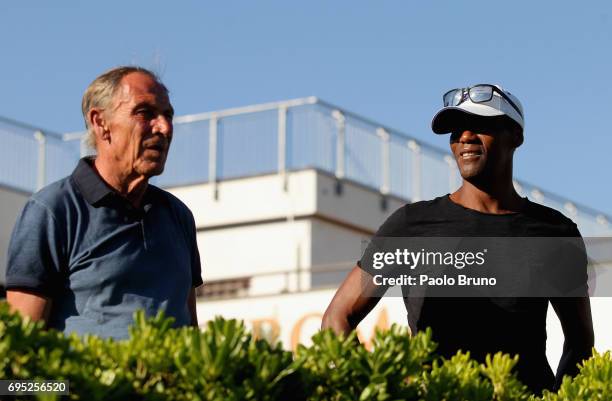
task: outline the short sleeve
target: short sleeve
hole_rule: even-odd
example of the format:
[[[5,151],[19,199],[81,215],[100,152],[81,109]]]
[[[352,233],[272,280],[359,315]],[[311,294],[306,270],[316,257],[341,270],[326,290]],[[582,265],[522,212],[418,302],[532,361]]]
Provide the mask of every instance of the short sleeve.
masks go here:
[[[373,268],[371,262],[374,254],[385,248],[384,243],[383,244],[385,238],[396,237],[406,225],[406,212],[405,205],[397,210],[382,224],[374,235],[370,240],[366,248],[357,264],[361,269],[373,276],[378,273]]]
[[[48,208],[37,199],[30,199],[26,204],[14,227],[9,246],[6,276],[6,289],[19,288],[31,290],[44,295],[51,296],[57,289],[57,285],[60,279],[65,253],[65,243],[62,239],[65,235],[63,229]]]
[[[588,296],[588,283],[589,279],[588,272],[588,258],[585,244],[580,232],[575,223],[572,223],[569,231],[568,238],[565,238],[564,245],[559,254],[555,270],[554,278],[553,282],[565,297],[581,297]]]

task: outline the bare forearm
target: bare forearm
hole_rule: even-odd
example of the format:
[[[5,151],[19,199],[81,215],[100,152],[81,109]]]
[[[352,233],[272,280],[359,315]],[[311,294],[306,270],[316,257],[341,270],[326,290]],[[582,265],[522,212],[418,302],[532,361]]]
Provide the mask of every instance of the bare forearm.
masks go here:
[[[192,288],[189,295],[188,300],[188,307],[191,318],[191,325],[195,327],[199,327],[197,315],[196,299],[195,288]]]
[[[575,376],[578,372],[578,364],[590,357],[593,344],[586,341],[581,344],[569,344],[567,340],[564,344],[563,353],[559,363],[556,375],[557,388],[559,386],[562,380],[564,375]]]
[[[345,313],[333,310],[332,305],[330,305],[326,311],[323,317],[322,324],[322,329],[332,329],[336,334],[343,335],[348,335],[351,331],[355,329],[349,322],[347,314]]]
[[[334,296],[324,315],[322,325],[323,329],[330,328],[338,334],[347,334],[354,330],[360,322],[373,308],[377,303],[379,299],[373,296],[375,293],[374,289],[363,285],[364,281],[363,276],[365,273],[356,265],[347,276]]]
[[[19,312],[22,316],[31,318],[31,320],[38,321],[42,320],[47,321],[50,313],[51,301],[49,298],[24,290],[9,290],[7,293],[7,301],[12,310]]]
[[[594,335],[589,297],[577,298],[555,299],[551,301],[560,320],[563,330],[565,338],[563,353],[557,370],[556,379],[556,386],[559,386],[564,375],[574,376],[578,371],[577,364],[590,357],[592,349],[594,345]]]

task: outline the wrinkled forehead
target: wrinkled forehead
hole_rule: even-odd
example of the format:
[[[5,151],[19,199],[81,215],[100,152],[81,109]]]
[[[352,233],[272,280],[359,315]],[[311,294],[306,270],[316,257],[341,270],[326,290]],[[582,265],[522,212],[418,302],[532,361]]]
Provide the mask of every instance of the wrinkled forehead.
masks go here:
[[[123,77],[114,96],[114,106],[118,108],[121,104],[128,103],[139,103],[144,101],[154,103],[162,106],[170,104],[168,92],[164,85],[160,83],[154,78],[147,74],[139,72],[134,72]]]

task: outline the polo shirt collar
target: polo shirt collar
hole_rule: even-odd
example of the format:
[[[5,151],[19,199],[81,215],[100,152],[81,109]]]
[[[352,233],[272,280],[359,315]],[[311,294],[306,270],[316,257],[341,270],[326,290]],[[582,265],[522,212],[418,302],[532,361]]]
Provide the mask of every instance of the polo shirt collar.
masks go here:
[[[84,198],[89,204],[94,205],[108,195],[115,192],[107,185],[93,168],[94,157],[85,157],[80,159],[78,164],[72,174],[73,179],[79,188]]]
[[[93,164],[95,157],[89,156],[80,159],[78,164],[72,174],[72,177],[76,183],[86,201],[93,206],[99,203],[101,200],[110,195],[117,195],[116,191],[106,184],[94,169]],[[168,204],[169,200],[165,196],[161,196],[163,191],[149,184],[148,185],[142,200],[141,207],[148,209],[154,203],[160,200]]]

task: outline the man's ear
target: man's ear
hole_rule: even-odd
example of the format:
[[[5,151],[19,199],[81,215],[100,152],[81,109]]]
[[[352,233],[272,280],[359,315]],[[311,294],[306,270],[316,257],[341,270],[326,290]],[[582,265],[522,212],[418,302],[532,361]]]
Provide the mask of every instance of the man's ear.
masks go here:
[[[88,113],[88,119],[90,126],[95,134],[97,142],[110,142],[110,131],[108,127],[107,122],[105,118],[103,110],[98,108],[91,108]]]
[[[524,139],[523,136],[523,131],[520,129],[515,129],[511,131],[513,135],[515,148],[517,148],[522,145]]]

